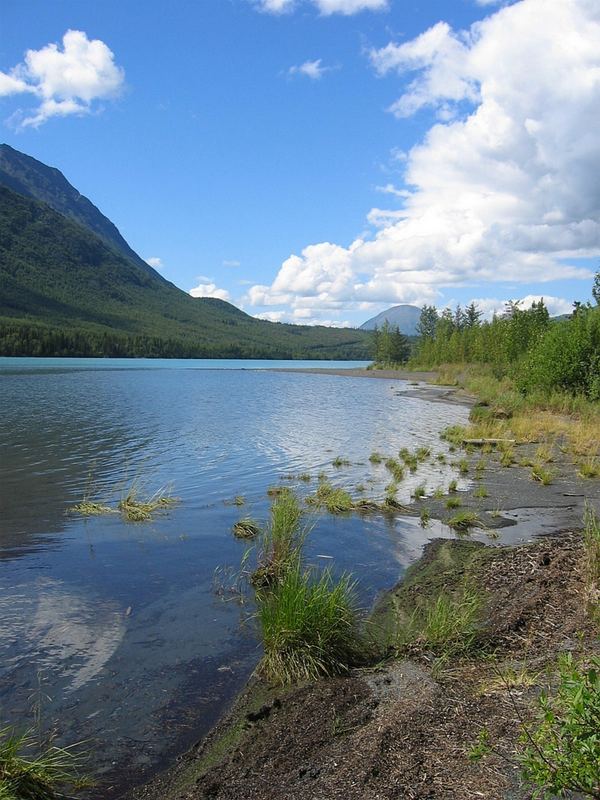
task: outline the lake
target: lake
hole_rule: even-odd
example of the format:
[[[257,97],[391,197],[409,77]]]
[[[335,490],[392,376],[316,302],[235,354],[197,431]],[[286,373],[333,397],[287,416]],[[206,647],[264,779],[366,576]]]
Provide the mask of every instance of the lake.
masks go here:
[[[438,433],[446,426],[467,421],[467,408],[421,399],[402,381],[273,371],[277,367],[357,367],[355,362],[237,362],[106,359],[0,359],[0,703],[3,724],[39,725],[43,732],[54,731],[60,744],[86,740],[93,754],[88,768],[101,782],[91,796],[109,798],[161,768],[210,729],[261,658],[252,618],[252,600],[232,591],[247,545],[233,537],[231,527],[244,514],[266,521],[269,511],[268,487],[289,485],[303,495],[314,492],[319,472],[357,496],[381,496],[390,478],[385,466],[368,462],[371,451],[397,456],[399,448],[433,444],[437,452],[448,452]],[[307,561],[355,573],[362,603],[367,608],[381,590],[395,583],[428,540],[441,532],[439,524],[423,531],[415,517],[337,516],[310,513]],[[150,493],[167,485],[180,502],[147,523],[128,523],[118,514],[86,518],[71,511],[86,496],[114,505],[133,483]],[[445,486],[454,475],[449,465],[428,463],[402,483],[399,499],[405,502],[416,485]],[[331,464],[337,455],[352,463],[338,469]],[[246,498],[242,508],[231,503],[238,494]],[[311,474],[310,483],[296,479],[300,473]]]

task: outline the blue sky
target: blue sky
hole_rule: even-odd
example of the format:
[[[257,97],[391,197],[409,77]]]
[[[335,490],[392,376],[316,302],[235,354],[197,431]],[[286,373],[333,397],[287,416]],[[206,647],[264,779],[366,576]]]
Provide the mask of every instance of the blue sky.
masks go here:
[[[357,323],[398,302],[447,304],[478,299],[488,312],[507,298],[547,296],[558,313],[575,298],[589,298],[590,276],[600,251],[598,190],[587,177],[598,165],[597,113],[600,82],[589,78],[600,64],[600,14],[591,0],[523,0],[510,4],[465,0],[448,2],[391,0],[185,0],[175,1],[3,0],[0,16],[0,115],[3,141],[59,169],[115,223],[133,247],[182,289],[223,296],[255,315],[300,322]],[[569,34],[577,47],[552,49],[548,45]],[[555,76],[567,73],[570,85],[564,87]],[[67,30],[81,34],[63,42]]]

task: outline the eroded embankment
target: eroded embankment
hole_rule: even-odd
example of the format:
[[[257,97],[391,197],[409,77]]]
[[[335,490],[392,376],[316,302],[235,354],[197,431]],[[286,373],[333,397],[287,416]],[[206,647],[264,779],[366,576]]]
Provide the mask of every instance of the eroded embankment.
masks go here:
[[[558,655],[567,650],[579,655],[599,652],[597,633],[586,611],[584,550],[580,534],[568,532],[516,547],[492,548],[469,540],[436,540],[426,547],[423,558],[409,570],[404,580],[379,603],[372,616],[373,629],[386,657],[369,668],[352,671],[351,675],[287,689],[272,688],[257,680],[251,682],[228,716],[207,739],[186,755],[175,769],[150,786],[137,790],[132,797],[148,800],[246,800],[332,800],[337,797],[353,800],[488,798],[529,798],[528,790],[520,784],[517,756],[523,721],[529,719],[540,688],[552,682]],[[477,601],[454,633],[442,635],[412,622],[442,594],[459,610],[467,592]],[[477,762],[470,757],[484,727],[493,752]]]

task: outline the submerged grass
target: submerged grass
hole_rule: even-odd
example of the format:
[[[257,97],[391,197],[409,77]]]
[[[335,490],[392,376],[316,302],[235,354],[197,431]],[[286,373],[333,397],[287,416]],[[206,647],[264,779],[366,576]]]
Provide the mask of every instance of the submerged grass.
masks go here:
[[[165,509],[175,504],[178,500],[170,495],[168,487],[163,487],[159,489],[151,495],[145,496],[141,495],[139,486],[134,482],[126,493],[121,499],[118,504],[118,509],[126,520],[132,522],[141,522],[150,520],[157,511]]]
[[[344,673],[356,661],[361,649],[354,581],[346,574],[336,580],[328,570],[318,574],[303,568],[298,561],[285,574],[274,590],[258,595],[258,618],[262,634],[264,653],[259,669],[268,681],[281,685],[314,680],[320,677]]]
[[[18,733],[6,727],[0,730],[0,800],[59,800],[65,797],[64,791],[80,789],[91,784],[79,772],[82,760],[75,747],[63,748],[48,746],[40,749],[32,731]]]
[[[254,520],[248,517],[245,517],[234,524],[232,529],[235,536],[244,539],[252,539],[259,535],[261,529],[258,523]]]
[[[115,513],[115,510],[104,504],[87,500],[85,500],[80,503],[72,507],[71,512],[78,513],[87,516],[95,516]],[[0,800],[2,800],[1,795],[0,796]]]

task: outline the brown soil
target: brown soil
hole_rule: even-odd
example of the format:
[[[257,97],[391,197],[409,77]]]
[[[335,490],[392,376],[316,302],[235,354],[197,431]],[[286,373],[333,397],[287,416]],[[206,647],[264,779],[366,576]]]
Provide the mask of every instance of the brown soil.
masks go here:
[[[474,542],[436,540],[427,547],[423,558],[376,610],[374,620],[388,619],[396,604],[411,606],[423,593],[433,597],[442,588],[455,588],[467,576],[476,580],[486,600],[474,654],[436,662],[432,653],[416,648],[409,659],[391,660],[373,669],[355,671],[348,676],[281,691],[252,682],[231,713],[206,740],[184,758],[177,769],[132,796],[144,800],[308,800],[452,800],[474,798],[523,800],[532,796],[520,783],[515,757],[522,721],[531,715],[532,703],[561,651],[585,652],[598,651],[598,638],[584,612],[581,536],[573,532],[512,548],[490,548]],[[484,726],[489,731],[493,754],[478,762],[469,759],[469,751]],[[509,688],[505,682],[508,669],[535,679],[535,686],[519,685]]]

